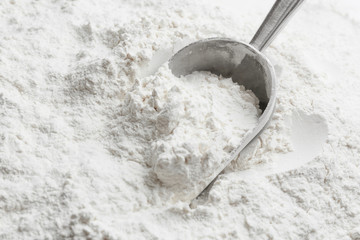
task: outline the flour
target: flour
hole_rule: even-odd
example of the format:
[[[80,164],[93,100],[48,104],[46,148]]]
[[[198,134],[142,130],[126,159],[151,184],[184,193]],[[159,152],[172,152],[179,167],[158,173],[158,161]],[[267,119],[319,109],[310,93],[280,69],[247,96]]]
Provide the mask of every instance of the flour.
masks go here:
[[[155,0],[137,1],[60,0],[56,1],[0,1],[0,239],[325,239],[357,239],[360,234],[359,169],[360,140],[358,94],[360,88],[358,62],[360,49],[358,43],[360,33],[358,16],[352,7],[354,0],[340,6],[337,1],[307,1],[266,52],[278,71],[278,91],[276,112],[269,126],[253,144],[253,148],[231,164],[215,183],[207,198],[190,209],[189,202],[177,201],[186,196],[196,180],[211,173],[256,123],[259,113],[255,96],[229,80],[205,73],[196,73],[181,79],[172,76],[166,64],[171,55],[189,42],[210,37],[226,37],[247,42],[251,38],[273,3],[266,1],[183,1],[179,2]],[[277,155],[293,151],[286,120],[295,109],[310,114],[319,114],[327,121],[329,134],[322,153],[315,159],[297,169],[254,180],[240,177],[242,171],[275,161]]]
[[[169,69],[162,67],[159,74],[140,83],[148,91],[153,89],[152,93],[142,93],[136,87],[143,99],[150,98],[148,104],[155,109],[155,120],[156,136],[151,145],[151,165],[160,181],[167,186],[182,199],[190,199],[202,190],[198,188],[200,182],[207,178],[215,171],[230,157],[230,153],[237,148],[243,137],[256,126],[259,113],[259,101],[254,94],[237,85],[230,79],[223,79],[209,73],[194,73],[179,80],[173,76]],[[154,110],[146,116],[146,118],[153,118]],[[130,109],[140,112],[134,106]],[[151,125],[145,127],[151,129]]]
[[[197,72],[179,79],[172,74],[166,63],[154,75],[136,80],[124,97],[124,101],[119,107],[116,124],[113,125],[112,133],[115,137],[119,157],[127,156],[124,160],[143,161],[152,168],[156,176],[160,180],[161,184],[167,187],[173,196],[174,201],[181,199],[191,199],[201,191],[199,183],[210,176],[213,172],[218,170],[219,166],[229,158],[232,151],[236,149],[244,136],[256,126],[260,112],[258,105],[259,101],[253,93],[234,83],[229,79],[224,79],[210,73]],[[137,154],[125,150],[135,144]]]

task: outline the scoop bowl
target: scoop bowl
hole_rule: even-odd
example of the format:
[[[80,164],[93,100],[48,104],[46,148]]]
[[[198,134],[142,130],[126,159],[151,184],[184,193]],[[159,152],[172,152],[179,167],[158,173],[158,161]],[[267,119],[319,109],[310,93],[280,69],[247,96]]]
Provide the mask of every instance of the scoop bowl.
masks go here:
[[[169,60],[169,67],[174,75],[178,77],[187,75],[197,71],[209,71],[215,74],[228,78],[250,90],[256,95],[260,102],[260,106],[262,113],[255,128],[249,131],[239,144],[239,147],[233,150],[229,159],[225,160],[210,176],[208,179],[203,179],[198,184],[198,189],[204,190],[221,172],[231,161],[237,158],[242,150],[254,139],[259,135],[269,121],[275,109],[276,87],[276,79],[274,69],[271,63],[262,53],[252,46],[245,43],[223,38],[211,38],[192,43],[179,51]],[[198,192],[191,197],[195,197],[200,193]]]

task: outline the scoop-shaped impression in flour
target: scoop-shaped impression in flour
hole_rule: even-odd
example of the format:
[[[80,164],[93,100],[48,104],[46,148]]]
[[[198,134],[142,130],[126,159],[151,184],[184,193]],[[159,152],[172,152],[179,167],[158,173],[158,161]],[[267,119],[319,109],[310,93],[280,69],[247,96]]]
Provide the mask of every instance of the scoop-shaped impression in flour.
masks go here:
[[[209,72],[196,72],[185,77],[178,78],[172,75],[169,69],[164,64],[155,75],[145,78],[153,85],[152,100],[156,110],[155,123],[156,128],[155,133],[156,137],[151,145],[151,159],[150,164],[159,180],[174,193],[174,199],[187,199],[196,189],[199,182],[208,177],[218,168],[220,164],[228,159],[231,153],[239,144],[248,132],[256,126],[260,113],[258,100],[254,94],[231,80],[220,77]]]

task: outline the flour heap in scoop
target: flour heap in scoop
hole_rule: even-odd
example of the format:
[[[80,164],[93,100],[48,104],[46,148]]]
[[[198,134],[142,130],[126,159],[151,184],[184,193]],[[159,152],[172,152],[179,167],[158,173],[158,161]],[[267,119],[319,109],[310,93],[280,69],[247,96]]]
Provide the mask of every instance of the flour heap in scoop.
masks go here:
[[[207,178],[217,170],[222,163],[229,159],[231,152],[239,146],[243,138],[256,126],[260,112],[258,105],[259,101],[252,92],[235,83],[229,78],[220,77],[209,72],[195,72],[187,76],[179,78],[174,76],[165,63],[156,74],[138,80],[127,94],[126,100],[122,106],[125,115],[136,115],[137,121],[142,124],[138,131],[147,133],[148,164],[153,170],[159,180],[174,193],[174,200],[191,198],[201,191],[199,183]],[[123,116],[128,120],[123,120],[130,122],[128,116]]]

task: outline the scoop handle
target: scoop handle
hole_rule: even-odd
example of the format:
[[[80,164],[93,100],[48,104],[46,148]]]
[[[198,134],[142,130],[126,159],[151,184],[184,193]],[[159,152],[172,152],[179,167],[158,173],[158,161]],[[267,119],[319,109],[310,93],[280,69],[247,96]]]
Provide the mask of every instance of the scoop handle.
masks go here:
[[[304,0],[277,0],[274,4],[270,11],[256,33],[250,43],[250,44],[256,48],[260,51],[265,50],[268,45],[272,42],[276,35],[277,35],[293,14],[298,8]]]

